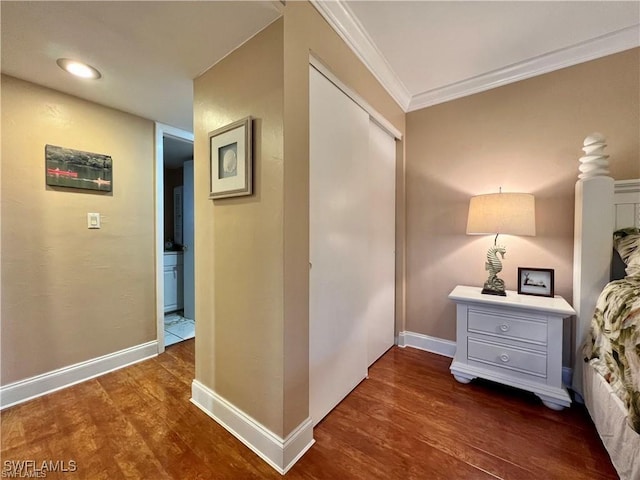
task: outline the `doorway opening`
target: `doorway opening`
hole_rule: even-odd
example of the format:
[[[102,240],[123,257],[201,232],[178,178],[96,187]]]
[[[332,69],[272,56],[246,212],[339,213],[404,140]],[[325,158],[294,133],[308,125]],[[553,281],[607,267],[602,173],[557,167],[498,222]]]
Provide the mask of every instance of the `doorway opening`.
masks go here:
[[[156,123],[156,299],[158,350],[160,354],[166,347],[194,337],[195,332],[194,277],[194,222],[193,133]]]

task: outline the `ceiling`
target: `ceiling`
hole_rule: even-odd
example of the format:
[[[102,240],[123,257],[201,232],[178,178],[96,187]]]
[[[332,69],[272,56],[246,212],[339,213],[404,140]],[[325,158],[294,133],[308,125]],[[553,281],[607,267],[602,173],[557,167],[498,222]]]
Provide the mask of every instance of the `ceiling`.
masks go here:
[[[1,37],[1,69],[3,73],[192,132],[193,118],[193,80],[217,62],[281,15],[279,2],[159,1],[2,1],[0,5]],[[55,63],[60,57],[81,60],[97,68],[103,77],[96,81],[78,79],[61,70]]]
[[[282,15],[282,4],[277,1],[144,1],[136,2],[102,1],[38,2],[1,0],[0,5],[1,37],[1,71],[7,74],[192,132],[193,79]],[[445,1],[310,1],[363,61],[406,112],[630,48],[640,45],[640,1],[548,1]],[[96,81],[77,80],[59,69],[55,62],[60,56],[82,60],[99,69],[104,77]]]

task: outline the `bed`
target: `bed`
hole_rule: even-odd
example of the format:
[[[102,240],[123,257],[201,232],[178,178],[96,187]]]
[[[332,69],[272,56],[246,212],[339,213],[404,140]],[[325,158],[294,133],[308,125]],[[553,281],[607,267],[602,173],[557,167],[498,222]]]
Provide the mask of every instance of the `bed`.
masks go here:
[[[622,480],[640,480],[640,245],[640,235],[637,230],[640,226],[640,180],[613,181],[608,175],[607,156],[602,152],[607,143],[601,135],[591,135],[585,139],[584,149],[586,154],[581,160],[581,177],[576,184],[576,200],[574,242],[574,308],[576,312],[575,358],[572,389],[582,398],[616,470]],[[615,245],[626,263],[622,267],[612,268],[620,259],[611,260]]]

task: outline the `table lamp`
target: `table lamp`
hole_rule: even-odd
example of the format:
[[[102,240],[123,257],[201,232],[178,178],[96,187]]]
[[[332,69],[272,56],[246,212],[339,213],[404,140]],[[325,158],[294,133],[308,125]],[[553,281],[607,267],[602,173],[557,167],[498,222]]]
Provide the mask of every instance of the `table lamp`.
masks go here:
[[[500,193],[480,195],[472,197],[470,201],[466,233],[470,235],[495,235],[494,244],[488,251],[485,265],[485,269],[490,273],[481,293],[488,294],[506,296],[504,281],[496,276],[502,269],[502,264],[500,258],[504,258],[506,251],[505,247],[497,244],[498,234],[504,234],[526,236],[535,236],[535,200],[533,195],[524,193]]]

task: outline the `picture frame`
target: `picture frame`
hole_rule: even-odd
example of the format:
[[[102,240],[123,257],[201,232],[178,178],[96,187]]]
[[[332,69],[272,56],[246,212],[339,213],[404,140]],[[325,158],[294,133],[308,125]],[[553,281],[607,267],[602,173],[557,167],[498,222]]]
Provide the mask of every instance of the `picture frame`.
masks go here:
[[[45,148],[45,177],[46,185],[54,187],[61,187],[100,191],[101,192],[112,192],[113,167],[111,156],[47,144]]]
[[[554,269],[524,267],[518,267],[518,294],[539,296],[546,297],[554,297]]]
[[[208,134],[210,150],[210,189],[209,198],[213,200],[249,195],[253,193],[252,182],[252,117],[249,116],[213,131]]]

